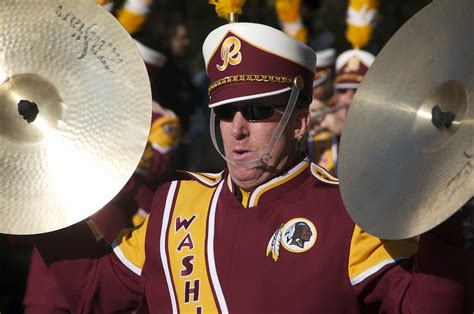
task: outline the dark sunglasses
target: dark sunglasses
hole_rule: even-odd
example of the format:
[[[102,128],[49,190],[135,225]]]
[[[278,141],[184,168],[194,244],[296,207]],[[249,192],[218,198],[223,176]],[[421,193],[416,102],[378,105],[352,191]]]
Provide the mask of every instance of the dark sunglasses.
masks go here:
[[[273,114],[276,109],[284,109],[285,105],[264,106],[258,105],[239,106],[231,105],[223,105],[214,108],[214,112],[219,119],[223,121],[232,121],[238,110],[247,121],[252,122],[264,120],[270,118]]]

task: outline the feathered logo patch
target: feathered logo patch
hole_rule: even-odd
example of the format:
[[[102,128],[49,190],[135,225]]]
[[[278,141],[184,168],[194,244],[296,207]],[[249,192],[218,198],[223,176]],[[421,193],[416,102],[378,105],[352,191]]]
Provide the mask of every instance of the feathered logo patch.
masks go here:
[[[305,252],[311,248],[315,244],[317,236],[317,230],[313,223],[307,219],[303,218],[294,218],[278,227],[271,238],[267,246],[266,255],[267,256],[271,255],[274,261],[277,262],[279,257],[280,249],[281,244],[288,252],[299,253]]]

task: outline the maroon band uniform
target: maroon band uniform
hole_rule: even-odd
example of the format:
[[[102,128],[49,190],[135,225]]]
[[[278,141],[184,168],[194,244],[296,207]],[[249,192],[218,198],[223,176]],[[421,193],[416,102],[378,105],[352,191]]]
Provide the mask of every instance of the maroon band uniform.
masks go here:
[[[79,224],[56,233],[37,237],[38,248],[50,270],[55,276],[73,313],[122,313],[136,310],[140,313],[452,313],[463,313],[465,278],[472,266],[472,252],[452,247],[428,233],[421,236],[419,243],[413,239],[393,241],[379,239],[364,232],[350,219],[342,202],[337,180],[322,168],[305,159],[291,164],[267,181],[243,190],[236,185],[227,170],[220,173],[190,173],[157,189],[149,215],[140,226],[122,232],[110,248],[95,224]],[[231,106],[259,98],[293,94],[299,82],[305,84],[297,89],[310,100],[315,66],[315,53],[308,47],[271,27],[250,23],[233,23],[216,28],[204,41],[203,52],[210,81],[210,107]],[[251,124],[240,119],[240,126]],[[296,144],[297,138],[287,142]]]
[[[141,300],[139,313],[207,313],[211,312],[258,313],[461,313],[463,296],[462,275],[468,265],[467,251],[450,247],[428,234],[422,236],[419,244],[414,240],[384,241],[365,233],[351,221],[341,201],[336,180],[321,168],[304,159],[289,171],[259,187],[250,194],[243,192],[234,185],[226,172],[215,174],[189,173],[189,179],[174,181],[159,188],[155,197],[151,213],[142,225],[118,238],[112,252],[105,253],[103,243],[92,238],[86,251],[84,244],[62,237],[63,244],[73,256],[79,251],[96,252],[102,256],[98,260],[76,259],[64,259],[65,251],[61,252],[61,260],[54,260],[54,245],[41,246],[48,263],[66,291],[70,291],[69,305],[74,313],[102,312],[107,313],[134,309]],[[434,253],[438,256],[449,256],[449,260],[433,260]],[[79,235],[79,230],[71,230],[70,234]]]

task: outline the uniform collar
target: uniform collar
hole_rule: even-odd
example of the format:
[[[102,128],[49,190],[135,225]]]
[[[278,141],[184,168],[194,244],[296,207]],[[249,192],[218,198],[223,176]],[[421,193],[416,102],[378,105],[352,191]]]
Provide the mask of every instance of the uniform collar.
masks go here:
[[[311,164],[309,160],[306,158],[282,174],[259,186],[245,197],[243,195],[236,184],[232,181],[231,176],[227,170],[226,185],[230,192],[236,197],[239,202],[242,202],[243,207],[249,208],[279,199],[286,195],[288,192],[279,192],[284,190],[289,191],[297,187],[305,179],[300,174],[304,172]]]

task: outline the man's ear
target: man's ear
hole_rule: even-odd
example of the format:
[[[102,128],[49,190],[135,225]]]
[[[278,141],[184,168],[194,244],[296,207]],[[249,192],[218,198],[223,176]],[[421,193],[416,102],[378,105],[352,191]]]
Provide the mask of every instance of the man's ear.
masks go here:
[[[310,124],[310,122],[309,107],[306,107],[302,108],[297,108],[296,112],[296,118],[294,132],[294,137],[297,138],[303,137],[307,132]]]

